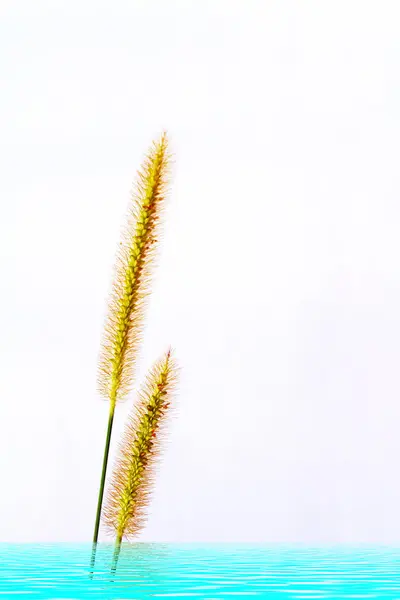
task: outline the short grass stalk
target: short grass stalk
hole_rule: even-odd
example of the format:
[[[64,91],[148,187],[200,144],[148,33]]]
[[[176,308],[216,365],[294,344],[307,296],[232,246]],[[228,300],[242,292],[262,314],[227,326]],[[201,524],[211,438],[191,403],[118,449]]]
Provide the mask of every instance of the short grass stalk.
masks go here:
[[[113,567],[115,573],[121,542],[124,538],[129,539],[138,534],[145,523],[145,510],[149,500],[154,468],[161,451],[160,441],[164,434],[167,418],[171,411],[170,405],[175,388],[177,373],[177,368],[170,349],[163,358],[156,363],[150,372],[139,396],[139,400],[134,406],[128,420],[120,446],[120,451],[112,475],[103,513],[104,523],[108,529],[116,537]]]

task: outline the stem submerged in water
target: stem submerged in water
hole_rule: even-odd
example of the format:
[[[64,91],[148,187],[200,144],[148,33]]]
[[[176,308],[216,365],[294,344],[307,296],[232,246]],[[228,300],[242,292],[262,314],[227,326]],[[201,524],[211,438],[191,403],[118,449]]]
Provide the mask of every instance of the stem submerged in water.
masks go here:
[[[97,544],[95,543],[93,543],[92,548],[91,560],[90,571],[90,579],[93,579],[95,562],[96,550]]]
[[[113,557],[111,572],[114,577],[116,570],[119,556],[121,548],[122,536],[123,535],[118,535],[116,540],[114,552]]]

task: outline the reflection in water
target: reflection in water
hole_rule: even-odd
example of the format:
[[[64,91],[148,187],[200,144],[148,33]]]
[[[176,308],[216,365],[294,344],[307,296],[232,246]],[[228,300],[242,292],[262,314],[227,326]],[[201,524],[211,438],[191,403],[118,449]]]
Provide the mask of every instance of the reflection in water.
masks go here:
[[[26,545],[0,544],[0,595],[5,598],[27,597],[49,599],[80,599],[101,598],[117,600],[163,597],[195,598],[211,600],[235,596],[277,599],[324,598],[328,600],[360,597],[365,598],[400,599],[400,549],[376,548],[312,548],[217,545],[179,545],[138,543],[131,545],[123,543],[116,573],[111,575],[113,545],[99,544],[96,556],[96,564],[92,580],[90,574],[91,544],[81,545],[62,544],[52,545]]]

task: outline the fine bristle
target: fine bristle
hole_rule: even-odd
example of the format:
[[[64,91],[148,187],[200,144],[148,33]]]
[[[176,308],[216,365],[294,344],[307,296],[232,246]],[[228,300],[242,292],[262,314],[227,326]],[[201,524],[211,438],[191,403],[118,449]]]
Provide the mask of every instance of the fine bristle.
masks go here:
[[[161,219],[168,188],[171,158],[167,151],[167,136],[164,131],[158,142],[154,142],[138,174],[136,184],[132,194],[128,215],[128,222],[123,232],[117,256],[114,279],[108,305],[108,313],[105,324],[99,363],[98,385],[100,394],[113,403],[124,398],[131,389],[133,378],[135,361],[142,336],[144,309],[150,290],[151,275],[155,257],[157,244],[161,234]]]
[[[161,441],[164,435],[167,418],[171,411],[170,405],[175,390],[178,370],[170,349],[153,367],[147,377],[133,410],[130,415],[119,450],[119,453],[111,479],[103,513],[103,522],[107,530],[117,536],[119,540],[137,535],[146,522],[145,510],[148,504],[154,476],[154,468],[161,452]]]

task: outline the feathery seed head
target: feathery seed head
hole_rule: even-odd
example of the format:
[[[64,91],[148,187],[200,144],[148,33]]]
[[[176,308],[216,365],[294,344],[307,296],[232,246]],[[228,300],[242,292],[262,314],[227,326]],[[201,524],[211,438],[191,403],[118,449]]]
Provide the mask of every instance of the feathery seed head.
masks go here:
[[[139,395],[139,401],[135,406],[129,418],[120,447],[120,450],[110,482],[108,494],[103,512],[103,520],[106,527],[112,533],[117,535],[117,539],[128,538],[137,534],[145,523],[145,509],[148,503],[155,465],[161,449],[160,444],[165,428],[167,417],[171,410],[170,402],[176,388],[177,374],[178,370],[170,349],[162,359],[155,364],[147,377],[145,384]]]
[[[128,214],[128,224],[124,230],[118,252],[114,279],[109,300],[108,310],[100,353],[98,383],[100,394],[114,404],[125,397],[130,390],[132,381],[134,365],[142,335],[144,306],[149,293],[149,286],[151,278],[151,267],[154,262],[156,245],[161,233],[160,222],[167,193],[170,159],[167,149],[167,137],[165,131],[158,142],[154,142],[138,174],[135,188],[132,193],[131,203]]]

